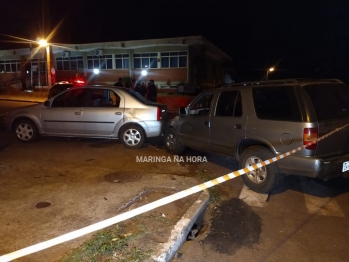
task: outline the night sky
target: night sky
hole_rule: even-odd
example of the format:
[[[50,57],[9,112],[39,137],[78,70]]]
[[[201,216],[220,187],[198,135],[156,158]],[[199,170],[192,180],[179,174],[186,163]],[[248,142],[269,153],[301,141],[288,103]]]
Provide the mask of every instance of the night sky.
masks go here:
[[[349,1],[328,0],[324,1],[302,0],[266,1],[236,0],[196,1],[192,0],[180,1],[172,1],[98,0],[93,1],[83,0],[32,0],[28,1],[18,0],[7,1],[1,0],[0,33],[33,40],[42,35],[56,29],[55,33],[50,42],[59,43],[86,43],[134,40],[201,35],[232,57],[232,65],[236,71],[236,80],[260,80],[265,74],[267,68],[274,66],[277,70],[269,74],[270,79],[297,77],[337,78],[349,83]],[[16,44],[7,42],[15,39],[1,35],[0,49],[17,48],[25,48],[29,44]]]

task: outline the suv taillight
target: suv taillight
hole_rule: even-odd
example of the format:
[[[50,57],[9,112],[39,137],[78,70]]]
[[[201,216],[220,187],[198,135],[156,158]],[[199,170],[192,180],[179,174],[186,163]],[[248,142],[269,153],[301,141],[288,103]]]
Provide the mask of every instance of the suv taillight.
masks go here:
[[[311,150],[316,150],[317,145],[318,133],[318,128],[304,128],[303,139],[303,145],[307,145],[309,143],[316,141],[316,142],[306,147],[306,149]]]
[[[157,121],[161,121],[162,119],[162,114],[161,116],[162,111],[161,107],[157,107]]]

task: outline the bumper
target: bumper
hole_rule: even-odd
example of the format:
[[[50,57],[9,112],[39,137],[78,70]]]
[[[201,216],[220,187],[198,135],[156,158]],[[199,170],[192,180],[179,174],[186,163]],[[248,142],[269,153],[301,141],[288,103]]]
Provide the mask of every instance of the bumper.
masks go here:
[[[279,161],[278,164],[280,171],[285,174],[299,175],[314,178],[318,178],[323,180],[327,180],[344,175],[349,173],[349,171],[343,172],[342,171],[343,162],[349,161],[349,154],[340,156],[327,159],[316,158],[293,155],[287,157]]]
[[[148,137],[157,137],[162,135],[165,129],[165,123],[162,121],[149,121],[144,124],[146,125],[143,125],[144,130],[145,130],[147,138]]]

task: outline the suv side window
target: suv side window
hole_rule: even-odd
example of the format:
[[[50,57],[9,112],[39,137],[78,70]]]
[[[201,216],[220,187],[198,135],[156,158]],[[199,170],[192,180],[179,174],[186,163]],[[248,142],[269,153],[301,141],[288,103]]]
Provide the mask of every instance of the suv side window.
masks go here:
[[[201,95],[195,103],[190,106],[189,113],[191,115],[209,115],[209,113],[213,96],[213,93],[205,93]]]
[[[218,100],[216,110],[216,116],[227,116],[238,117],[242,116],[242,107],[241,96],[241,92],[236,90],[233,90],[229,91],[225,91],[221,92],[221,93]]]
[[[271,87],[257,87],[252,89],[254,105],[257,117],[260,119],[272,120],[291,121],[301,121],[301,116],[297,100],[292,86],[288,86],[280,87],[275,86]]]
[[[86,94],[86,90],[84,89],[73,89],[60,95],[53,100],[51,108],[52,107],[80,107],[84,106],[84,99]]]

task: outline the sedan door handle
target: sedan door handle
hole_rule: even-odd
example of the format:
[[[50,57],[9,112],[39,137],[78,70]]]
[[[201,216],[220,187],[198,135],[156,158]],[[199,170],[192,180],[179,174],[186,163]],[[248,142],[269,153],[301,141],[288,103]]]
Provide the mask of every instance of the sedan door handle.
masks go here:
[[[115,115],[122,115],[122,113],[120,112],[115,112]]]
[[[74,112],[74,115],[81,115],[82,114],[81,110],[80,112]]]
[[[234,127],[234,129],[241,129],[242,125],[240,124],[235,124]]]

